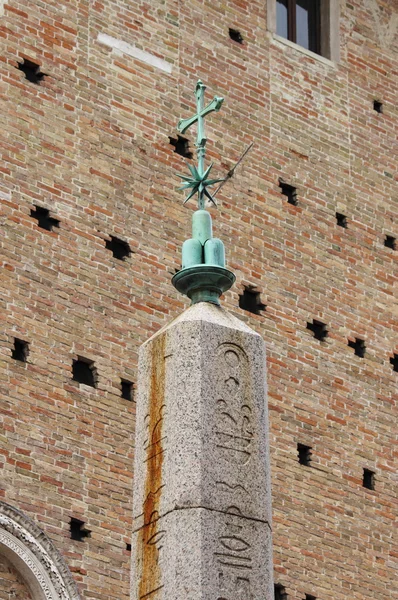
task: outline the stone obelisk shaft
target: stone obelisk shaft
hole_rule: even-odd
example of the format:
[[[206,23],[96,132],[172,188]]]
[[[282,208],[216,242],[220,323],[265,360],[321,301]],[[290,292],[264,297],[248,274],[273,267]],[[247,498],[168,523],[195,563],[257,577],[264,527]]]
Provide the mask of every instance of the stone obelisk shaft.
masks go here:
[[[221,308],[207,302],[194,305],[145,343],[140,350],[137,414],[136,448],[133,503],[134,519],[132,566],[132,600],[273,600],[272,567],[271,517],[264,345],[260,336]]]

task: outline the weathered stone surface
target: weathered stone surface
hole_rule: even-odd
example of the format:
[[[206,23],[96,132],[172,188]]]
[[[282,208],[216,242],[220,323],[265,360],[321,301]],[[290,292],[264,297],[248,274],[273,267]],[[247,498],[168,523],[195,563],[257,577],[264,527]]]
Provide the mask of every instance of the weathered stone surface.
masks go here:
[[[221,308],[207,303],[200,303],[190,308],[143,345],[140,355],[137,411],[136,456],[135,460],[133,580],[141,588],[133,598],[139,598],[160,586],[159,598],[249,598],[258,599],[271,598],[265,591],[272,580],[269,558],[264,560],[271,547],[270,534],[271,513],[269,476],[264,344],[260,336]],[[230,572],[236,552],[238,576]],[[221,568],[227,554],[232,562]]]
[[[148,341],[142,348],[138,397],[135,472],[136,478],[133,508],[136,528],[147,522],[151,515],[144,515],[142,508],[149,494],[157,497],[156,510],[161,516],[176,508],[201,507],[238,513],[248,517],[270,522],[269,483],[269,467],[267,459],[267,425],[264,345],[260,336],[219,307],[204,303],[192,307]],[[148,476],[154,477],[149,488]]]
[[[154,522],[135,532],[133,536],[132,577],[132,599],[149,597],[153,600],[271,600],[273,596],[272,571],[272,546],[270,530],[267,523],[221,512],[200,508],[175,510]]]

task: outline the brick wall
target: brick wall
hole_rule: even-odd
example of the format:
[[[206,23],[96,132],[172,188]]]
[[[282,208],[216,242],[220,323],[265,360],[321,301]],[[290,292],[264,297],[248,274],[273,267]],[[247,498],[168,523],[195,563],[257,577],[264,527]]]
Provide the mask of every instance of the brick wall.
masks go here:
[[[0,2],[1,73],[2,153],[0,189],[2,236],[0,240],[2,266],[0,364],[1,405],[0,496],[33,518],[63,553],[85,599],[128,599],[130,520],[135,403],[121,398],[120,379],[135,381],[138,345],[188,305],[171,286],[170,277],[180,265],[180,246],[189,233],[192,202],[183,208],[176,172],[186,171],[185,162],[169,142],[179,118],[193,113],[193,88],[199,76],[208,86],[208,100],[215,94],[226,97],[221,112],[208,118],[208,153],[217,176],[225,175],[251,141],[255,145],[233,180],[220,191],[218,211],[212,210],[215,234],[226,242],[228,263],[238,280],[223,304],[263,335],[268,347],[275,551],[275,581],[285,586],[289,599],[303,600],[308,593],[320,600],[390,600],[397,592],[393,527],[397,512],[396,477],[393,448],[397,376],[389,359],[398,354],[397,251],[384,245],[385,236],[397,237],[397,8],[393,0],[341,3],[339,64],[335,65],[273,39],[267,29],[265,2],[241,0],[218,1],[46,0]],[[93,361],[98,373],[97,389],[72,381],[72,361],[80,357]],[[161,69],[98,42],[101,33],[160,59]],[[247,285],[255,285],[267,309],[257,316],[239,309],[239,295]],[[51,231],[42,230],[30,213],[35,206],[45,207],[60,224]],[[132,253],[122,262],[105,247],[111,235],[129,243]],[[17,67],[25,58],[38,64],[46,75],[37,86]],[[91,534],[81,542],[70,539],[70,518],[81,519]],[[14,337],[29,342],[28,362],[13,360]],[[280,179],[297,188],[297,207],[288,203],[279,186]],[[297,443],[312,447],[311,467],[297,463]],[[315,319],[327,325],[328,336],[320,342],[306,326]],[[375,491],[362,487],[363,468],[375,471]],[[361,359],[347,343],[363,338],[367,351]],[[241,31],[243,45],[229,39],[228,27]],[[337,226],[336,211],[347,217],[347,228]],[[383,101],[383,114],[374,111],[373,100]],[[194,134],[186,134],[193,150]]]

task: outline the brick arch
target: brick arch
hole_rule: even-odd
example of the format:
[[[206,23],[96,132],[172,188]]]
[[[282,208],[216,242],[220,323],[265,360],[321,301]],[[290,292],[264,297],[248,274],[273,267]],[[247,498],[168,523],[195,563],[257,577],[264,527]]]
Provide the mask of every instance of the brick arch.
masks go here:
[[[0,553],[7,562],[11,564],[25,584],[34,600],[80,600],[76,585],[64,560],[52,542],[33,521],[16,509],[4,502],[0,502]]]

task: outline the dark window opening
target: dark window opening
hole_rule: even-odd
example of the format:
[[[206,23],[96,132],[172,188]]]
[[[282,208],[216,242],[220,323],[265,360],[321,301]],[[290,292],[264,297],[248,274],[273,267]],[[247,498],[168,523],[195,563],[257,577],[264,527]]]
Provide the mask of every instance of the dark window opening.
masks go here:
[[[347,228],[347,217],[344,215],[340,213],[336,212],[336,217],[337,225],[343,227],[343,228]]]
[[[174,152],[175,152],[185,158],[189,159],[193,159],[193,154],[189,147],[189,140],[177,134],[177,138],[169,137],[170,144],[174,146]]]
[[[48,231],[52,231],[54,227],[59,227],[59,223],[60,221],[50,216],[50,211],[47,209],[39,206],[35,206],[35,210],[31,209],[30,214],[31,217],[37,220],[38,226],[39,227]]]
[[[396,238],[392,236],[386,234],[384,242],[384,246],[389,248],[395,250],[397,249],[396,242]]]
[[[130,552],[131,552],[132,548],[132,545],[130,543],[126,543],[126,550]]]
[[[368,488],[366,489],[374,490],[375,488],[375,473],[372,471],[368,469],[364,468],[363,471],[363,487]]]
[[[121,397],[126,400],[133,401],[134,397],[134,385],[132,382],[122,379],[121,380]]]
[[[293,186],[282,181],[279,181],[279,186],[281,189],[281,193],[285,196],[286,196],[288,203],[291,204],[295,206],[298,204],[297,195],[297,188]]]
[[[27,362],[27,358],[29,353],[29,346],[28,342],[22,340],[17,338],[14,338],[14,347],[12,351],[12,358],[15,360],[22,362]]]
[[[24,58],[22,63],[18,63],[18,69],[24,72],[26,79],[31,82],[39,85],[42,80],[47,74],[40,72],[40,66],[32,61],[28,59]]]
[[[398,372],[398,354],[394,354],[394,356],[390,358],[390,363],[393,367],[393,371],[394,371]]]
[[[128,243],[114,236],[110,236],[111,240],[106,240],[106,248],[112,252],[114,258],[121,260],[125,260],[126,257],[130,256],[131,252],[130,247]]]
[[[327,336],[328,336],[328,332],[326,324],[314,319],[313,323],[307,322],[307,329],[308,329],[313,332],[314,338],[320,341],[324,341]]]
[[[305,596],[305,600],[316,600],[316,597],[312,595],[306,594]]]
[[[72,379],[80,383],[87,385],[95,388],[97,384],[97,371],[94,365],[94,362],[84,358],[80,357],[76,360],[73,360],[72,369]]]
[[[378,113],[383,113],[383,103],[377,100],[374,100],[373,103],[373,109]]]
[[[70,523],[70,539],[77,541],[83,541],[85,537],[90,537],[91,531],[84,528],[85,523],[79,519],[71,518]]]
[[[244,43],[243,42],[243,38],[239,30],[233,29],[234,28],[229,28],[229,35],[230,39],[240,44]]]
[[[354,354],[362,358],[365,356],[366,347],[365,342],[364,340],[355,337],[355,341],[348,341],[348,346],[354,349]]]
[[[313,52],[320,54],[320,4],[319,0],[277,0],[276,7],[276,31],[278,35],[291,41]]]
[[[266,305],[261,302],[260,293],[250,286],[244,288],[243,294],[239,296],[239,307],[242,309],[257,315],[261,314],[262,311],[266,310]]]
[[[303,444],[298,443],[297,446],[298,457],[298,461],[301,465],[310,466],[312,452],[311,454],[312,447],[307,446]]]
[[[287,600],[288,598],[287,594],[283,585],[279,584],[275,584],[274,587],[274,600]]]

